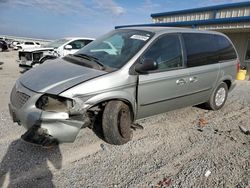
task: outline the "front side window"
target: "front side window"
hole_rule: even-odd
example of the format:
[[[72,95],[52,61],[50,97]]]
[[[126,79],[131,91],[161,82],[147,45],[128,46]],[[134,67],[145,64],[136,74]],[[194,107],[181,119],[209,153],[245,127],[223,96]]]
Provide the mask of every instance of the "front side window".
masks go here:
[[[178,35],[171,35],[171,34],[159,38],[155,43],[153,43],[142,57],[142,60],[149,59],[150,59],[157,63],[158,67],[158,70],[166,70],[179,68],[183,66],[183,62],[182,51],[180,40]]]
[[[74,54],[77,56],[86,55],[93,58],[98,61],[105,66],[107,66],[116,69],[120,68],[124,65],[143,47],[150,39],[154,34],[151,32],[140,30],[124,29],[119,30],[115,30],[92,42]]]

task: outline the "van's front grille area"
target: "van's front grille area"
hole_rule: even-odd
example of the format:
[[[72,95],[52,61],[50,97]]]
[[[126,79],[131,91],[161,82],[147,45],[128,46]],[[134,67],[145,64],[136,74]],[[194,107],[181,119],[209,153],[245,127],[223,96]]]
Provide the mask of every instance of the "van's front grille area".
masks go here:
[[[19,109],[20,108],[27,102],[30,97],[30,96],[26,94],[19,91],[16,91],[16,90],[15,86],[12,90],[10,99],[13,106],[14,106]]]

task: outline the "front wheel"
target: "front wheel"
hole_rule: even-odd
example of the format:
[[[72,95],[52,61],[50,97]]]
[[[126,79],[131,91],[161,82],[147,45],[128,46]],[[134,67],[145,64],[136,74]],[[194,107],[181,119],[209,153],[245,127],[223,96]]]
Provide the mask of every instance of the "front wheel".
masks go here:
[[[221,109],[224,105],[227,99],[228,93],[228,87],[226,83],[222,82],[214,91],[210,97],[209,101],[206,104],[209,109],[213,110],[217,110]]]
[[[130,140],[132,139],[132,131],[131,126],[132,122],[132,118],[130,109],[128,105],[121,101],[111,101],[107,103],[103,112],[102,123],[103,132],[105,140],[109,143],[112,144],[117,145],[121,145],[126,143]]]

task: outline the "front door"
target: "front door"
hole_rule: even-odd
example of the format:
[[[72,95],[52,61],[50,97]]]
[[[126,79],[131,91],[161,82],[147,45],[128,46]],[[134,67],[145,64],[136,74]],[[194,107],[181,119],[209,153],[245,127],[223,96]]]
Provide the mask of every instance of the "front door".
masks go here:
[[[186,95],[188,90],[189,80],[189,73],[184,65],[183,52],[180,38],[178,34],[169,34],[160,37],[154,42],[142,56],[140,59],[141,64],[146,59],[153,59],[158,66],[157,70],[152,71],[145,75],[139,75],[138,92],[137,98],[138,104],[137,119],[138,119],[165,112],[171,110],[179,108],[185,106]]]

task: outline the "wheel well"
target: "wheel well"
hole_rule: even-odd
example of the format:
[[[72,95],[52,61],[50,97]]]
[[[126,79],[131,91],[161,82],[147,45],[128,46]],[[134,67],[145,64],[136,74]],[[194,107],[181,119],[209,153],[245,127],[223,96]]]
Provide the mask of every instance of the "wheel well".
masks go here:
[[[128,101],[124,99],[112,99],[110,100],[103,101],[97,104],[90,108],[91,109],[97,109],[94,107],[99,107],[99,108],[102,112],[104,109],[103,107],[110,101],[116,100],[117,101],[121,101],[125,103],[127,105],[128,105],[131,112],[132,117],[131,117],[133,121],[135,117],[133,108],[131,103]]]
[[[232,84],[230,80],[224,80],[223,82],[227,84],[228,89],[230,89],[231,85]]]

